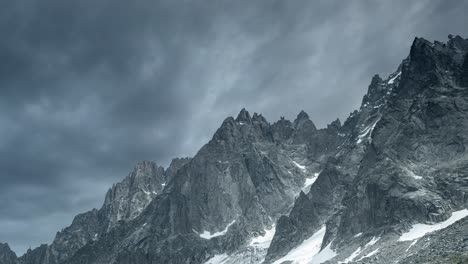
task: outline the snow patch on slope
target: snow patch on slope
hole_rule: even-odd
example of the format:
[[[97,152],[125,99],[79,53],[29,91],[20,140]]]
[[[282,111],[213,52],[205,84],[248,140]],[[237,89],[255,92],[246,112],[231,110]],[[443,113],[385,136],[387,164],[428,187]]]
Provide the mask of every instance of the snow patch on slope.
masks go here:
[[[408,168],[403,168],[408,175],[417,180],[421,180],[423,177],[419,175],[416,175],[413,171]]]
[[[373,251],[360,258],[357,260],[355,261],[360,261],[364,259],[372,256],[376,254],[377,252],[378,254],[379,249],[377,249]]]
[[[203,233],[199,233],[199,235],[201,238],[208,239],[212,239],[210,238],[221,236],[226,234],[230,226],[235,223],[236,220],[233,220],[225,229],[219,232],[216,232],[212,234],[208,231],[204,231]],[[195,229],[194,231],[196,232]]]
[[[364,233],[361,232],[357,234],[353,237],[355,238],[359,237]]]
[[[338,264],[341,264],[348,263],[354,260],[354,258],[356,258],[363,250],[362,251],[361,247],[358,247],[350,256],[343,261],[339,261]]]
[[[363,141],[364,141],[367,136],[369,135],[369,137],[370,137],[376,125],[380,119],[378,119],[371,125],[365,128],[357,138],[357,144],[359,144]]]
[[[464,209],[459,211],[453,212],[451,217],[444,221],[432,225],[426,224],[415,224],[409,231],[405,233],[400,236],[399,241],[408,241],[420,238],[429,233],[446,228],[461,219],[468,216],[468,209]]]
[[[374,237],[362,248],[360,247],[355,250],[349,257],[342,261],[338,262],[340,264],[348,263],[352,261],[357,257],[369,247],[375,245],[380,239],[380,237]],[[363,257],[362,257],[358,260],[357,261],[361,260],[369,256],[367,256],[367,255]],[[376,252],[371,255],[378,253]],[[372,252],[368,254],[368,255],[372,253]]]
[[[401,75],[401,71],[399,72],[392,78],[386,83],[390,84],[393,84],[396,79]]]
[[[414,240],[406,250],[407,253],[413,245],[414,246],[418,241],[418,239],[417,239],[415,240]]]
[[[294,165],[304,172],[306,172],[307,168],[306,170],[306,166],[301,165],[295,161],[293,161]]]
[[[331,259],[337,255],[337,253],[331,249],[331,244],[333,243],[329,243],[324,249],[314,256],[312,258],[308,263],[311,264],[320,264]]]
[[[310,178],[306,178],[306,179],[303,186],[302,190],[305,192],[309,192],[308,191],[313,183],[315,182],[318,177],[319,173],[315,173],[313,174],[315,175]]]
[[[276,261],[272,264],[279,264],[286,261],[290,261],[295,264],[307,264],[312,260],[315,255],[319,253],[326,229],[326,226],[323,226],[320,230],[313,234],[310,238],[306,240],[300,245],[294,249],[290,251],[287,255]]]

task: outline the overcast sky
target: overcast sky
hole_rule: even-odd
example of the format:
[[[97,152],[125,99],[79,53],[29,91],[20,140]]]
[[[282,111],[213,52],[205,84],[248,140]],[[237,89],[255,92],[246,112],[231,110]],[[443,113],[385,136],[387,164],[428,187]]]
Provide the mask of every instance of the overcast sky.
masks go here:
[[[74,215],[102,205],[106,189],[127,175],[138,160],[153,160],[166,167],[172,157],[193,156],[200,147],[209,140],[216,129],[227,116],[236,115],[242,107],[261,113],[272,123],[282,115],[292,120],[303,108],[320,128],[338,117],[343,119],[359,105],[372,76],[378,72],[384,78],[394,71],[409,52],[409,48],[415,36],[445,41],[450,33],[468,37],[467,1],[244,1],[222,1],[86,0],[74,1],[52,0],[16,0],[0,2],[0,242],[7,242],[21,255],[28,247],[51,242],[57,231],[70,224]]]

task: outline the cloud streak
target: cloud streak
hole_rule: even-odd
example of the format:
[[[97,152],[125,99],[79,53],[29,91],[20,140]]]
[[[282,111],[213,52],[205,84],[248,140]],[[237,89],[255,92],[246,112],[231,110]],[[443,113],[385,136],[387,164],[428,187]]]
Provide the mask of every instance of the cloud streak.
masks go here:
[[[75,214],[100,206],[107,188],[124,177],[137,161],[150,159],[166,166],[172,157],[192,155],[208,140],[225,117],[236,114],[243,107],[263,114],[272,122],[282,116],[293,118],[303,108],[320,128],[337,117],[345,118],[347,114],[358,107],[372,76],[377,73],[385,76],[394,71],[402,59],[407,56],[414,36],[444,40],[449,33],[467,36],[467,1],[265,1],[160,1],[88,0],[69,2],[57,0],[19,0],[1,4],[0,13],[0,132],[0,239],[10,243],[19,254],[29,247],[51,242],[56,231],[68,225]]]

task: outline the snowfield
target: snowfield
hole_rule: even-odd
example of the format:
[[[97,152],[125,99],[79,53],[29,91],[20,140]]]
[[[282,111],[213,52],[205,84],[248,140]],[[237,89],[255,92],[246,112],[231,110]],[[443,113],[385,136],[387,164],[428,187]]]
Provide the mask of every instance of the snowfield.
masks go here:
[[[320,230],[313,234],[310,238],[306,240],[300,245],[294,249],[290,251],[287,255],[276,261],[272,264],[279,264],[286,261],[290,261],[295,264],[318,264],[324,262],[329,259],[333,258],[337,254],[332,250],[330,248],[330,244],[320,252],[320,250],[325,233],[326,229],[326,226],[323,226]]]
[[[432,225],[424,224],[415,224],[409,231],[405,233],[400,236],[399,241],[409,241],[420,238],[429,233],[446,228],[461,219],[468,216],[468,209],[464,209],[459,211],[453,212],[451,217],[444,221]]]

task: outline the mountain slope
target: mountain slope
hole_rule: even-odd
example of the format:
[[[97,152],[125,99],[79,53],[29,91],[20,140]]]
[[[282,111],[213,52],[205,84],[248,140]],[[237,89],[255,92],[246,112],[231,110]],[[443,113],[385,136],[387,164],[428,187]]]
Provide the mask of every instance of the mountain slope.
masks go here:
[[[11,250],[8,244],[0,243],[0,263],[5,264],[17,264],[17,257],[15,253]]]
[[[174,159],[166,171],[161,167],[157,166],[154,162],[144,161],[137,164],[132,172],[121,182],[114,185],[107,193],[105,197],[105,201],[101,209],[95,209],[76,216],[70,226],[57,233],[55,238],[51,245],[42,245],[35,249],[27,251],[18,261],[23,264],[52,264],[61,263],[77,252],[81,248],[87,244],[92,243],[121,223],[133,219],[139,215],[143,210],[154,198],[157,194],[162,193],[167,180],[170,179],[177,170],[190,160],[187,158],[182,159]]]
[[[262,234],[265,229],[270,229],[278,217],[288,212],[295,198],[304,186],[306,179],[315,177],[316,170],[321,166],[322,153],[316,154],[309,150],[314,139],[323,142],[325,138],[334,139],[327,144],[338,144],[340,140],[336,129],[328,128],[321,131],[316,129],[305,113],[300,113],[294,123],[281,120],[272,126],[260,115],[255,114],[251,116],[244,108],[235,119],[231,117],[226,119],[208,144],[203,147],[188,164],[181,169],[168,184],[164,194],[154,199],[142,215],[117,232],[123,233],[123,237],[111,242],[114,238],[97,241],[95,245],[84,248],[69,263],[83,263],[83,257],[87,257],[85,263],[98,263],[99,261],[134,262],[150,261],[160,263],[201,263],[217,253],[228,252],[233,253],[246,244],[256,234]],[[105,254],[95,248],[102,247],[101,243],[111,247]]]
[[[468,101],[467,91],[463,81],[466,75],[465,66],[468,41],[456,36],[446,44],[438,42],[433,43],[416,37],[411,49],[409,57],[405,59],[399,69],[384,82],[375,77],[370,85],[368,94],[364,97],[361,110],[350,117],[363,116],[363,108],[372,106],[372,96],[382,102],[377,108],[375,121],[360,124],[356,123],[355,128],[365,127],[357,137],[351,136],[353,148],[358,150],[364,134],[368,139],[362,152],[353,151],[339,154],[338,159],[353,160],[358,162],[338,162],[338,166],[347,171],[339,177],[331,177],[327,174],[321,174],[307,196],[311,199],[301,199],[296,202],[294,211],[279,225],[266,259],[272,261],[285,254],[323,226],[327,226],[327,233],[320,247],[325,248],[330,242],[336,252],[342,252],[334,260],[352,261],[365,254],[364,249],[366,244],[378,237],[388,237],[387,246],[394,243],[391,237],[396,237],[415,223],[431,223],[443,221],[450,217],[452,212],[467,207],[467,193],[466,154],[468,110],[465,106]],[[331,191],[321,178],[340,179],[344,182],[339,190]],[[374,97],[376,86],[387,93]],[[394,252],[393,260],[402,258],[401,252]],[[330,208],[326,206],[331,199],[335,199]],[[309,230],[295,233],[289,230]],[[306,221],[300,219],[310,215]]]

